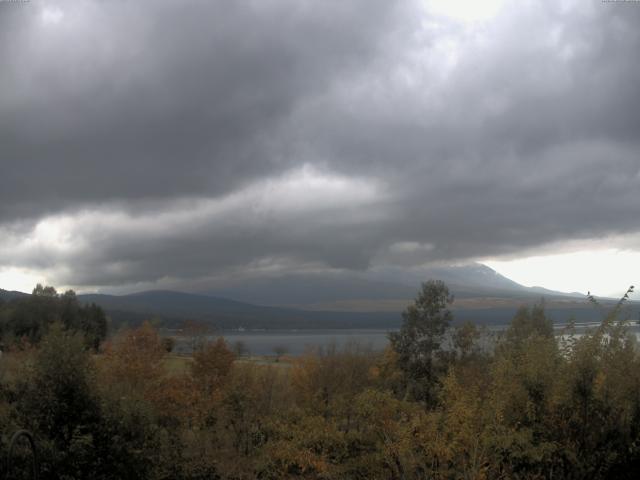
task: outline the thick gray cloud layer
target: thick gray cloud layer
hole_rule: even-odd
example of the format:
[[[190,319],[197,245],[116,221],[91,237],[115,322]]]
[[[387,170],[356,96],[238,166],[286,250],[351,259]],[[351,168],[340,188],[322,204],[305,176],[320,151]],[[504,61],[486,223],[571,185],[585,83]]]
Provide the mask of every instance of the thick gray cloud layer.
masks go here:
[[[375,265],[405,265],[439,260],[452,261],[507,254],[561,241],[637,233],[640,228],[640,62],[640,8],[637,4],[565,1],[506,2],[496,17],[472,24],[429,11],[428,2],[267,0],[263,1],[32,1],[28,3],[0,3],[0,268],[17,267],[43,272],[56,283],[98,286],[175,279],[179,282],[230,274],[252,274],[266,271],[334,268],[363,270]]]

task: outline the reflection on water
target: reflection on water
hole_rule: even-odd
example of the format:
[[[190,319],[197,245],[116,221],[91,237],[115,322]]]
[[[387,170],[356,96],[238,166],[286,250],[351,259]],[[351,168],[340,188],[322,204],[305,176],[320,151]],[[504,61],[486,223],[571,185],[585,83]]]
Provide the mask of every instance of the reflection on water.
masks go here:
[[[363,346],[369,347],[375,350],[383,350],[388,343],[388,334],[389,330],[373,329],[343,330],[338,329],[334,330],[289,331],[257,332],[227,332],[223,335],[230,345],[234,345],[237,341],[243,341],[251,353],[255,355],[270,355],[274,353],[274,348],[285,347],[288,354],[299,355],[310,349],[324,348],[331,345],[341,348],[347,344],[355,342]]]
[[[388,333],[394,330],[376,329],[328,329],[324,330],[281,330],[259,331],[226,331],[221,333],[232,349],[238,342],[242,342],[247,352],[253,355],[275,355],[276,351],[292,355],[299,355],[310,349],[325,348],[331,345],[341,348],[348,344],[354,342],[374,350],[382,350],[388,345]],[[493,325],[486,328],[486,336],[485,341],[490,341],[506,329],[506,325]],[[574,332],[577,337],[581,336],[588,330],[598,326],[599,322],[586,322],[582,323],[576,323]],[[179,341],[176,347],[177,352],[188,353],[190,349],[187,341]],[[634,324],[629,326],[629,331],[633,333],[640,339],[640,325]],[[567,324],[556,324],[555,329],[559,337],[562,335]],[[486,349],[490,344],[485,344]]]
[[[299,355],[310,349],[323,348],[334,344],[339,349],[347,344],[355,342],[361,345],[376,350],[383,350],[388,343],[387,333],[392,330],[376,329],[327,329],[325,330],[281,330],[259,331],[226,331],[221,333],[232,349],[238,342],[242,342],[251,355],[274,355],[277,349],[283,349],[288,355]],[[186,342],[178,342],[176,351],[188,353],[189,347]]]

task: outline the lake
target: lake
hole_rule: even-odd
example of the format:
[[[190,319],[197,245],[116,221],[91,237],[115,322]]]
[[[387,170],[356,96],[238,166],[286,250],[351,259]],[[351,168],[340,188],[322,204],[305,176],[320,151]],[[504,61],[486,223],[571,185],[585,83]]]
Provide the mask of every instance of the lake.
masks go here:
[[[382,350],[388,345],[388,333],[394,329],[315,329],[311,330],[250,330],[242,331],[234,330],[220,332],[231,348],[240,340],[251,355],[274,355],[276,349],[282,347],[289,355],[300,355],[311,349],[324,348],[334,345],[339,349],[350,343],[355,343],[376,350]],[[580,336],[585,330],[597,327],[597,322],[576,323],[576,335]],[[179,339],[175,350],[179,353],[187,353],[191,350],[187,341]],[[487,326],[487,332],[491,334],[497,334],[505,329],[506,325]],[[640,339],[640,326],[636,324],[629,326],[630,331]],[[556,324],[554,328],[559,336],[565,324]]]
[[[324,348],[334,345],[339,349],[352,342],[377,350],[383,350],[388,343],[387,333],[391,330],[381,329],[315,329],[311,330],[266,330],[256,331],[252,330],[242,331],[233,330],[220,332],[228,344],[232,349],[236,343],[241,341],[251,355],[275,355],[274,351],[281,346],[289,355],[300,355],[311,349]],[[188,341],[178,339],[175,351],[179,353],[188,353],[190,349]]]

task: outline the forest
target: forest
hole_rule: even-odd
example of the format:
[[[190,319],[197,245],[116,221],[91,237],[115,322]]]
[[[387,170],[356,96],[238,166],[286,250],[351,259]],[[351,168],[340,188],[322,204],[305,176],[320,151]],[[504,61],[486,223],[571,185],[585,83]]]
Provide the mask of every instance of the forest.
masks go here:
[[[0,445],[5,456],[12,433],[22,428],[32,432],[37,446],[39,479],[150,479],[155,480],[274,479],[632,479],[640,473],[640,354],[624,311],[628,294],[603,315],[599,326],[579,335],[571,325],[559,335],[541,304],[520,308],[507,329],[493,336],[470,323],[455,325],[449,307],[453,300],[444,282],[427,281],[404,312],[401,330],[389,334],[389,347],[380,353],[357,343],[340,349],[330,347],[276,362],[260,362],[237,356],[223,338],[200,340],[192,356],[177,364],[169,343],[151,323],[107,334],[107,319],[99,306],[80,304],[72,291],[60,295],[52,287],[37,286],[32,295],[0,304],[3,353],[0,362]],[[9,478],[30,478],[30,450],[17,449]]]

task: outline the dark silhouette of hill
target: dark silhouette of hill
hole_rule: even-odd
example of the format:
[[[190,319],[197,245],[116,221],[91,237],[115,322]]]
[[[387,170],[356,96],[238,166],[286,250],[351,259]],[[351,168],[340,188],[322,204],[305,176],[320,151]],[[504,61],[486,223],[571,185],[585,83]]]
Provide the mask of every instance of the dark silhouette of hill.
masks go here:
[[[241,327],[250,329],[313,328],[395,328],[401,324],[401,313],[414,297],[422,280],[432,278],[443,279],[457,299],[452,306],[456,321],[473,321],[480,324],[507,324],[519,306],[534,303],[544,299],[549,316],[557,323],[563,323],[573,316],[583,321],[598,321],[601,314],[581,295],[553,291],[539,287],[525,287],[501,275],[485,265],[472,264],[462,266],[433,268],[428,270],[384,272],[377,278],[364,278],[349,274],[312,274],[250,279],[234,283],[205,294],[200,294],[162,290],[142,292],[124,295],[86,294],[78,296],[80,301],[86,303],[93,302],[103,307],[112,320],[113,328],[123,324],[136,325],[148,319],[156,319],[168,326],[178,327],[186,320],[195,320],[209,323],[220,329],[233,329]],[[29,294],[0,290],[0,299],[6,301]],[[630,307],[637,310],[638,304],[630,301]],[[612,299],[602,299],[604,305],[610,304]],[[630,316],[638,319],[637,311]]]
[[[30,295],[29,294],[17,291],[9,291],[1,289],[0,290],[0,298],[1,300],[8,301],[17,298],[18,298]]]
[[[125,323],[139,323],[146,319],[155,318],[170,326],[178,326],[185,320],[195,320],[209,323],[220,329],[245,328],[275,329],[280,328],[383,328],[399,324],[399,316],[391,312],[315,312],[257,305],[216,297],[172,291],[150,291],[121,296],[94,294],[78,296],[82,302],[94,302],[102,306],[116,324]]]
[[[249,329],[315,329],[338,328],[396,328],[401,324],[402,304],[396,310],[378,311],[335,311],[307,310],[257,305],[211,296],[170,291],[149,291],[124,296],[102,295],[79,295],[81,302],[95,302],[106,310],[116,327],[124,323],[135,325],[147,319],[156,319],[166,326],[179,328],[185,320],[194,320],[208,323],[219,329],[235,329],[241,327]],[[479,324],[494,325],[503,325],[509,322],[520,305],[534,302],[516,300],[500,304],[498,299],[487,299],[478,298],[469,303],[460,302],[458,306],[454,303],[453,309],[456,322],[471,321]],[[573,315],[583,321],[598,321],[601,314],[586,301],[567,301],[563,303],[551,302],[546,309],[548,315],[557,323],[567,322]]]
[[[236,299],[254,304],[267,305],[308,305],[326,302],[368,298],[382,300],[404,298],[412,298],[417,290],[414,286],[395,282],[375,281],[356,277],[352,275],[318,274],[294,275],[248,279],[222,288],[218,288],[210,292],[213,295]]]
[[[418,290],[421,282],[428,279],[438,279],[444,281],[457,298],[470,298],[483,297],[537,299],[541,297],[574,297],[584,299],[583,294],[558,292],[538,287],[526,287],[515,282],[484,265],[475,263],[468,265],[449,267],[437,267],[419,270],[399,270],[384,272],[374,279],[348,274],[335,273],[295,274],[247,279],[209,290],[203,293],[260,305],[305,307],[310,306],[319,309],[324,304],[354,300],[378,302],[382,300],[412,300]]]

